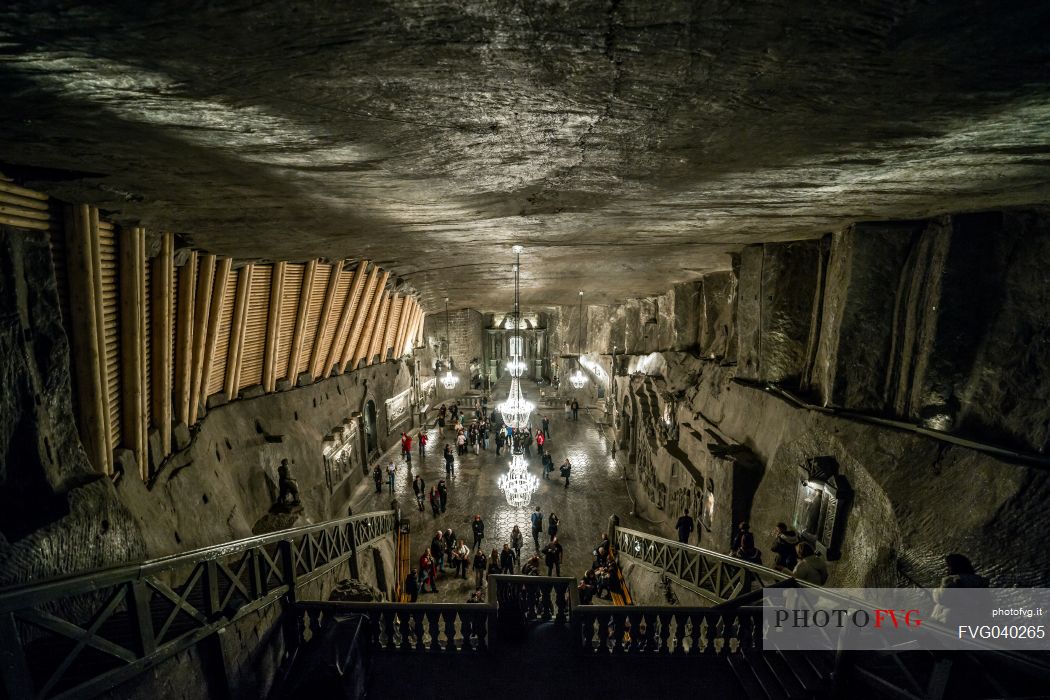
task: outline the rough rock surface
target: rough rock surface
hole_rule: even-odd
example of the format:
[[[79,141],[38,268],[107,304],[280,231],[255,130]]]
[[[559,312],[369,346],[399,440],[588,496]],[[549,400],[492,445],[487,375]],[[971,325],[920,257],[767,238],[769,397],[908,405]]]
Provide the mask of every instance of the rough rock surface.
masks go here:
[[[0,382],[3,388],[0,407],[0,585],[35,580],[137,559],[145,552],[144,537],[131,513],[118,499],[113,483],[93,472],[77,435],[70,398],[69,346],[62,326],[47,237],[3,228],[0,232]]]
[[[1046,4],[1024,0],[968,3],[867,0],[852,3],[626,2],[346,2],[102,3],[84,0],[11,0],[0,9],[3,157],[15,174],[73,201],[94,201],[123,221],[141,220],[150,229],[173,228],[205,249],[242,258],[370,257],[423,290],[426,309],[437,312],[446,294],[475,309],[502,303],[511,243],[525,243],[524,302],[570,305],[582,286],[597,304],[662,293],[671,285],[729,265],[728,254],[747,243],[815,237],[854,221],[905,218],[1044,201],[1050,165],[1046,135],[1050,119]]]

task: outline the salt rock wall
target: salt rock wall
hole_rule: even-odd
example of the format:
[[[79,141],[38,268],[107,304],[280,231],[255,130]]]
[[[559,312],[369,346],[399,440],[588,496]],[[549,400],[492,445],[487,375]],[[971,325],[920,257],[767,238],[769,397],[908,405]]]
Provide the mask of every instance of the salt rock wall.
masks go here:
[[[297,524],[317,522],[345,516],[356,485],[371,479],[368,464],[362,460],[351,474],[329,486],[322,453],[324,437],[356,413],[364,413],[367,401],[376,402],[377,434],[381,451],[396,443],[411,423],[389,425],[384,400],[410,388],[412,375],[403,361],[388,361],[292,390],[234,402],[208,412],[188,449],[173,456],[150,489],[133,478],[118,483],[121,498],[142,524],[151,557],[250,536],[256,523],[266,516],[276,494],[277,469],[282,459],[288,459],[301,493],[303,512]],[[387,508],[386,501],[376,503],[376,511]]]
[[[0,585],[37,580],[81,570],[138,559],[147,551],[140,524],[120,500],[112,482],[94,472],[79,441],[72,413],[68,343],[62,324],[49,246],[45,236],[0,226],[0,380],[4,386],[0,396]]]
[[[705,275],[699,283],[697,306],[697,321],[698,325],[697,346],[700,355],[709,359],[717,359],[731,362],[736,361],[738,345],[736,334],[737,325],[735,319],[736,311],[737,275],[731,271]]]

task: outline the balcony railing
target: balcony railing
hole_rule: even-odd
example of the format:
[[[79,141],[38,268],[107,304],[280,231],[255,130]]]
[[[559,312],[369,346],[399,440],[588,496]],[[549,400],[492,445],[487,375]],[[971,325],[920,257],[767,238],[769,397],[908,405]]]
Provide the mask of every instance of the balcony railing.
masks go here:
[[[99,570],[0,590],[0,671],[8,698],[90,697],[111,688],[252,612],[268,606],[284,596],[293,598],[297,587],[321,576],[348,560],[354,570],[353,554],[394,530],[393,511],[365,514],[245,539],[144,562]]]

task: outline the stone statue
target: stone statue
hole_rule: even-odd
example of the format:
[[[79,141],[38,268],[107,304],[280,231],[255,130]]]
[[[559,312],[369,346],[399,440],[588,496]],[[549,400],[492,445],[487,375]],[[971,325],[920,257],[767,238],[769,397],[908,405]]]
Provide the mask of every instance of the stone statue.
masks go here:
[[[287,459],[282,459],[281,464],[278,469],[279,483],[279,493],[276,505],[284,505],[288,496],[291,496],[290,505],[295,506],[300,504],[300,495],[297,481],[290,474],[289,464]]]

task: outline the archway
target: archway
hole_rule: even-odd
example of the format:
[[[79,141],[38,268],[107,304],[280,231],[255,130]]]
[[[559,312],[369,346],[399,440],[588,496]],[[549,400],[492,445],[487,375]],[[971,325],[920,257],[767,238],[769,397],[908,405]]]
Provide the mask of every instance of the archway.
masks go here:
[[[366,401],[365,409],[363,412],[366,449],[368,457],[367,461],[371,461],[379,451],[377,413],[376,405],[374,400],[370,399]]]

